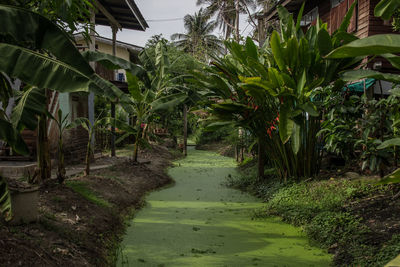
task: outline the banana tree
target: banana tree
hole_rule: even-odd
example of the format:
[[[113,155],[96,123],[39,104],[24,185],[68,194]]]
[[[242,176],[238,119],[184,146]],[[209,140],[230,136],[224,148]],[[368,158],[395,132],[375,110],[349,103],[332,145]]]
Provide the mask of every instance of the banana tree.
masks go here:
[[[85,162],[85,166],[84,175],[88,176],[89,174],[90,176],[90,162],[92,158],[93,154],[92,139],[96,130],[101,126],[105,125],[107,122],[107,118],[100,119],[100,116],[95,119],[93,123],[91,123],[89,119],[82,117],[76,119],[65,127],[69,129],[75,128],[80,126],[87,131],[88,137],[88,142],[86,148]]]
[[[162,41],[156,44],[154,56],[150,55],[149,51],[145,50],[140,54],[140,59],[144,66],[135,64],[120,58],[110,55],[98,52],[84,52],[83,55],[88,61],[95,61],[109,69],[122,69],[126,70],[129,93],[125,95],[125,99],[121,99],[119,103],[128,114],[137,119],[133,128],[118,121],[113,119],[110,120],[111,125],[117,126],[125,131],[127,134],[120,138],[125,138],[130,135],[135,135],[134,160],[136,162],[140,145],[145,142],[142,138],[143,130],[141,126],[150,122],[153,114],[162,110],[168,110],[182,102],[187,97],[177,89],[181,87],[177,82],[183,77],[182,75],[170,76],[170,69],[176,61],[170,63],[169,60],[166,47]]]
[[[133,134],[135,130],[135,142],[133,156],[133,161],[137,162],[139,146],[144,142],[142,136],[143,129],[146,124],[151,122],[153,115],[157,112],[164,110],[168,110],[177,105],[185,100],[187,96],[183,93],[169,94],[163,94],[166,92],[162,90],[157,91],[152,87],[147,87],[141,84],[137,76],[127,73],[128,88],[129,90],[131,100],[129,104],[134,111],[131,115],[135,117],[136,121],[134,130],[128,131],[127,134]]]
[[[69,35],[50,20],[34,12],[21,8],[0,4],[0,59],[0,94],[3,105],[7,104],[6,98],[9,94],[9,80],[18,78],[23,82],[43,90],[41,96],[45,96],[43,88],[64,92],[92,92],[103,95],[113,100],[122,99],[126,96],[115,86],[99,77],[93,70],[85,59],[74,46]],[[0,139],[5,141],[11,145],[15,151],[21,154],[27,154],[28,150],[19,133],[24,127],[29,127],[31,119],[35,119],[41,112],[28,114],[29,116],[17,114],[26,114],[17,108],[14,112],[13,118],[8,118],[4,113],[0,113]],[[27,105],[29,97],[38,96],[28,89],[24,93],[19,103],[23,110],[32,107]],[[0,200],[8,193],[3,186],[0,195]],[[39,102],[41,106],[45,105],[46,101]],[[44,169],[41,173],[48,173]]]
[[[59,134],[58,143],[58,163],[57,174],[57,178],[60,184],[63,183],[66,177],[66,171],[64,161],[64,144],[63,137],[64,133],[67,128],[71,128],[68,119],[68,115],[67,113],[64,117],[61,109],[59,109],[57,114],[57,118],[55,118],[52,114],[48,113],[47,112],[47,116],[51,118],[57,125],[58,130]]]

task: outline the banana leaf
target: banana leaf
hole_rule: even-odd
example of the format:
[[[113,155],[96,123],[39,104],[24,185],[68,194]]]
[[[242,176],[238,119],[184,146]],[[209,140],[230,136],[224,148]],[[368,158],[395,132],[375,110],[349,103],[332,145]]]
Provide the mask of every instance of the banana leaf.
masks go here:
[[[79,70],[86,75],[89,75],[93,73],[92,69],[77,49],[67,33],[54,23],[45,17],[29,10],[13,6],[0,5],[0,35],[11,37],[12,44],[25,46],[37,51],[44,51],[61,61]],[[1,53],[2,56],[6,54]]]
[[[366,78],[372,78],[378,80],[383,80],[391,82],[398,83],[400,82],[400,76],[398,75],[387,73],[383,73],[376,71],[371,70],[359,69],[360,70],[348,71],[344,73],[343,72],[342,79],[345,81],[354,81]]]
[[[1,175],[0,177],[0,212],[5,220],[8,221],[12,219],[12,214],[11,199],[10,192],[9,192],[7,184],[5,180]]]
[[[400,35],[394,34],[378,34],[380,35],[375,35],[365,38],[356,40],[340,47],[334,50],[325,57],[329,58],[345,58],[374,55],[378,55],[390,53],[400,53]]]
[[[123,69],[130,72],[132,75],[142,77],[145,73],[145,71],[142,66],[135,64],[131,62],[115,56],[97,51],[86,51],[82,53],[82,55],[88,63],[89,62],[97,62],[99,63],[108,69],[112,70]]]
[[[376,184],[378,185],[393,184],[400,183],[400,169],[397,169],[392,173],[386,176],[379,182]]]
[[[400,6],[400,0],[381,0],[376,6],[374,11],[374,15],[377,17],[382,17],[382,19],[387,20],[389,20],[398,9]]]
[[[382,144],[377,147],[377,149],[384,149],[390,147],[396,146],[400,146],[400,138],[393,138],[388,140],[387,140],[382,143]]]
[[[26,127],[31,130],[36,129],[38,120],[36,115],[43,114],[46,110],[46,101],[45,90],[37,87],[31,87],[23,93],[17,101],[17,105],[15,106],[11,115],[11,121],[13,125],[17,130],[21,130]]]

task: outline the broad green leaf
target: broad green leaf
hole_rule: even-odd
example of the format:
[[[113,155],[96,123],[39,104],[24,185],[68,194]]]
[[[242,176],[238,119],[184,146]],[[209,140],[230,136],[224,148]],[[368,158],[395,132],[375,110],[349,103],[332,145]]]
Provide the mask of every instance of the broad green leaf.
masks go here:
[[[1,213],[6,221],[10,221],[12,218],[12,214],[11,197],[7,184],[5,180],[1,175],[0,178],[0,215]]]
[[[382,19],[387,20],[389,20],[392,16],[398,9],[400,6],[400,0],[381,0],[376,6],[374,11],[374,15],[377,17],[382,17]]]
[[[304,104],[299,107],[310,115],[310,116],[317,117],[319,114],[316,107],[315,106],[315,105],[310,102],[308,102]]]
[[[0,70],[13,78],[18,78],[28,84],[36,86],[40,88],[45,88],[65,92],[87,91],[91,82],[90,77],[84,74],[78,70],[58,60],[43,55],[31,50],[21,47],[4,43],[0,43],[0,54],[2,55],[0,58]]]
[[[0,5],[0,31],[3,36],[9,36],[19,44],[26,44],[36,50],[47,51],[58,60],[64,62],[88,76],[94,72],[93,70],[76,48],[74,44],[71,40],[70,36],[53,22],[43,16],[29,10],[13,6]],[[3,50],[0,54],[5,55]]]
[[[215,122],[210,124],[205,127],[205,130],[208,131],[215,131],[225,127],[233,125],[233,122],[229,121],[225,122]]]
[[[281,107],[279,121],[279,133],[281,140],[284,144],[288,142],[292,134],[294,126],[294,122],[290,117],[290,109],[288,105],[284,105],[282,106]]]
[[[347,30],[350,24],[351,20],[352,16],[353,18],[354,9],[357,4],[357,2],[359,1],[355,0],[347,12],[338,30],[339,31],[343,32],[347,32]]]
[[[297,93],[298,95],[302,95],[303,90],[307,80],[306,74],[306,70],[304,70],[297,84]]]
[[[139,85],[139,81],[138,77],[131,74],[132,73],[127,73],[126,76],[127,76],[128,88],[129,92],[131,95],[135,100],[135,101],[140,102],[143,100],[143,96]]]
[[[400,69],[400,57],[392,54],[383,54],[385,55],[380,55],[383,57],[387,59],[395,68]]]
[[[182,93],[178,93],[178,94],[169,95],[169,96],[162,97],[153,102],[151,105],[153,107],[153,111],[164,110],[169,109],[184,102],[187,97],[188,96]]]
[[[72,129],[81,126],[89,133],[90,131],[90,122],[87,118],[81,117],[79,118],[77,118],[68,125],[67,129]]]
[[[378,185],[391,184],[395,184],[400,183],[400,169],[398,169],[391,173],[391,174],[384,177],[381,181],[376,184]]]
[[[272,96],[277,96],[277,92],[273,89],[275,89],[274,85],[270,82],[269,81],[263,80],[259,77],[251,77],[247,78],[243,78],[242,81],[247,84],[259,87],[265,90]]]
[[[301,143],[301,137],[300,139],[301,133],[301,126],[296,123],[294,123],[293,130],[291,138],[291,144],[294,154],[296,154],[299,152]]]
[[[394,139],[390,139],[385,141],[380,145],[376,148],[379,149],[385,149],[389,147],[398,146],[400,146],[400,138],[392,138]]]
[[[27,155],[29,154],[29,150],[27,146],[17,130],[14,127],[11,123],[1,118],[0,119],[0,140],[2,140],[8,143],[13,149],[13,150],[22,155]]]
[[[112,70],[123,69],[130,72],[133,75],[141,77],[141,76],[145,74],[145,71],[142,66],[133,63],[124,59],[108,54],[97,51],[86,51],[82,53],[82,55],[86,60],[88,62],[97,62],[99,63],[108,69]]]
[[[311,55],[309,51],[309,43],[307,39],[303,38],[300,40],[299,47],[299,62],[301,62],[301,64],[306,70],[311,64]]]
[[[400,53],[400,35],[394,34],[378,34],[380,35],[375,35],[365,38],[356,40],[352,42],[338,48],[333,51],[327,55],[327,58],[343,58],[365,56],[374,55],[378,55],[390,53]]]
[[[346,32],[343,32],[341,31],[334,34],[333,38],[335,41],[335,43],[336,47],[340,45],[347,44],[351,42],[359,39],[354,35],[350,33]]]
[[[345,72],[342,76],[343,81],[354,81],[366,78],[373,78],[379,80],[383,80],[398,83],[400,82],[400,76],[398,75],[387,73],[382,73],[377,71],[360,69],[362,70],[357,70]]]
[[[246,51],[248,56],[256,60],[258,60],[258,49],[256,45],[254,44],[253,40],[249,37],[247,37],[246,42]]]
[[[300,29],[301,25],[301,21],[303,17],[303,14],[305,6],[305,2],[304,1],[297,16],[296,29],[296,31],[299,31],[301,28]]]
[[[11,115],[11,120],[13,125],[16,129],[21,130],[26,127],[31,130],[36,129],[38,120],[37,116],[45,113],[47,107],[46,102],[45,90],[37,87],[31,87],[23,93],[17,101],[17,105],[15,106]]]
[[[290,38],[287,43],[287,50],[286,48],[287,57],[289,64],[289,71],[293,72],[297,67],[298,57],[299,49],[299,45],[296,37],[292,37],[294,38]]]
[[[286,66],[284,56],[282,49],[281,43],[279,35],[275,30],[272,34],[270,43],[273,55],[276,62],[278,66],[281,71],[286,71]]]
[[[321,29],[318,33],[318,38],[317,36],[319,50],[321,55],[324,56],[331,52],[333,47],[331,38],[329,34],[326,29]]]

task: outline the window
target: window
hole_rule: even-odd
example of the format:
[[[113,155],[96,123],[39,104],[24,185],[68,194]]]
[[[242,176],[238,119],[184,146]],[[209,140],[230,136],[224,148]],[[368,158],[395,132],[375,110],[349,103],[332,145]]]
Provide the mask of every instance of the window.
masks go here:
[[[310,11],[306,14],[304,15],[301,21],[301,26],[307,26],[309,25],[317,19],[319,14],[318,11],[318,7],[316,7]]]
[[[117,80],[121,82],[125,82],[125,78],[124,73],[118,73]]]
[[[333,8],[337,6],[345,0],[331,0],[331,7]]]

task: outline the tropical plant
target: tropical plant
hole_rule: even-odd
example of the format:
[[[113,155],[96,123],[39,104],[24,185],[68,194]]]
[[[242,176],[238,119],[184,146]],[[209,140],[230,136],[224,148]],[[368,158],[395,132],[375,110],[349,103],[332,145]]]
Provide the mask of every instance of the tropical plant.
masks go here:
[[[90,22],[91,10],[93,7],[91,0],[72,0],[68,1],[60,0],[0,0],[0,4],[12,5],[28,9],[34,12],[42,15],[54,22],[59,26],[63,28],[64,31],[71,35],[78,31],[82,31],[86,37],[89,37],[89,30],[91,26]]]
[[[184,33],[176,33],[171,36],[171,40],[176,40],[175,43],[178,47],[198,58],[206,61],[209,55],[213,55],[221,53],[223,50],[222,41],[217,38],[213,33],[216,27],[216,22],[210,20],[210,18],[205,10],[202,7],[198,12],[193,15],[186,15],[184,18],[184,25],[186,32]]]
[[[124,97],[123,93],[116,87],[98,76],[75,47],[68,34],[58,26],[45,17],[34,12],[18,7],[8,6],[0,4],[0,60],[0,94],[3,106],[7,104],[12,91],[11,82],[15,79],[19,79],[26,84],[34,86],[25,90],[19,101],[19,107],[15,107],[11,119],[1,110],[0,115],[0,139],[6,141],[17,153],[24,154],[30,153],[19,133],[24,127],[34,126],[30,122],[37,121],[37,115],[41,116],[41,129],[46,128],[41,107],[45,106],[46,101],[40,101],[42,97],[47,97],[44,88],[61,92],[68,92],[89,91],[106,96],[113,100]],[[40,166],[42,175],[48,173],[47,166]],[[0,194],[1,198],[8,192],[1,190]],[[31,101],[39,106],[28,105]],[[25,115],[30,108],[33,112]],[[20,23],[15,24],[16,20]]]
[[[67,129],[70,129],[75,128],[80,126],[87,131],[88,135],[88,142],[86,148],[85,162],[85,166],[84,175],[88,176],[89,174],[90,176],[90,162],[92,158],[93,154],[92,140],[95,132],[98,128],[99,126],[104,125],[107,121],[107,119],[103,118],[104,119],[100,119],[101,115],[95,119],[93,123],[91,123],[89,119],[83,117],[75,119],[74,121],[67,125]]]
[[[352,93],[348,90],[344,91],[341,89],[337,92],[332,91],[329,87],[324,90],[324,96],[322,100],[322,110],[324,114],[321,130],[318,132],[318,136],[322,137],[324,141],[324,147],[328,152],[333,153],[347,160],[351,159],[355,157],[354,148],[355,143],[357,140],[357,130],[355,122],[361,118],[363,113],[361,98],[357,95]]]
[[[265,1],[245,0],[197,0],[197,5],[207,5],[206,10],[211,17],[216,16],[217,20],[216,21],[217,25],[222,29],[225,34],[225,41],[229,38],[233,32],[235,32],[236,38],[237,41],[239,37],[238,27],[239,17],[240,13],[247,13],[251,18],[250,9],[255,8],[258,2],[263,2]]]
[[[258,138],[259,156],[259,169],[258,176],[263,178],[263,155],[266,149],[281,178],[285,179],[289,177],[309,177],[317,174],[319,170],[319,153],[316,136],[320,128],[320,115],[317,109],[318,102],[317,97],[319,91],[328,85],[334,88],[341,88],[343,83],[338,81],[340,72],[346,69],[350,69],[358,63],[359,59],[335,60],[327,60],[322,57],[328,54],[332,49],[357,38],[346,32],[354,6],[353,4],[341,27],[331,37],[327,30],[327,25],[320,22],[313,26],[304,34],[300,27],[301,11],[296,24],[293,20],[293,16],[284,8],[278,7],[281,30],[273,33],[269,44],[259,51],[249,37],[243,46],[235,42],[226,44],[231,54],[225,58],[216,60],[212,63],[213,67],[207,69],[207,74],[200,76],[199,80],[205,87],[210,89],[213,93],[210,97],[216,100],[212,107],[212,112],[218,122],[210,126],[214,127],[231,123],[249,130]]]
[[[114,56],[96,52],[85,53],[84,55],[87,60],[95,61],[110,69],[125,69],[127,77],[128,87],[129,94],[125,94],[125,98],[119,102],[128,114],[133,118],[135,122],[133,126],[112,118],[107,121],[112,125],[117,126],[126,133],[116,143],[131,135],[135,135],[135,142],[133,156],[134,162],[137,162],[139,147],[145,145],[146,141],[143,137],[147,128],[146,126],[152,121],[155,114],[162,110],[164,113],[185,100],[188,96],[176,89],[180,88],[177,82],[183,76],[177,74],[171,75],[171,67],[178,62],[177,58],[173,63],[170,63],[167,50],[166,43],[160,40],[154,47],[147,47],[139,56],[144,66],[137,65]]]
[[[5,179],[0,175],[0,212],[5,220],[8,221],[12,219],[12,212],[11,201],[11,197],[10,193],[8,189],[8,186]]]
[[[133,157],[133,161],[137,162],[139,147],[144,145],[146,141],[145,142],[143,131],[144,133],[146,127],[152,120],[152,116],[157,112],[161,110],[167,110],[183,101],[186,97],[186,95],[179,93],[168,95],[163,95],[164,91],[162,90],[155,90],[151,87],[142,87],[137,77],[127,73],[128,87],[131,99],[131,106],[134,111],[131,115],[135,117],[135,129],[127,132],[128,135],[136,132]]]
[[[63,183],[66,177],[66,171],[64,161],[64,146],[63,137],[65,130],[69,128],[68,114],[67,113],[64,117],[61,109],[59,109],[57,114],[57,118],[56,118],[50,113],[46,114],[57,124],[59,136],[58,141],[58,159],[57,178],[59,182],[59,183]]]

